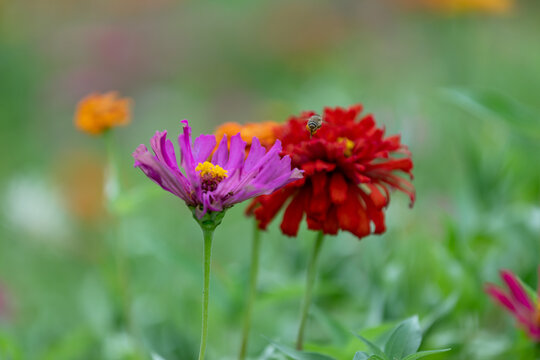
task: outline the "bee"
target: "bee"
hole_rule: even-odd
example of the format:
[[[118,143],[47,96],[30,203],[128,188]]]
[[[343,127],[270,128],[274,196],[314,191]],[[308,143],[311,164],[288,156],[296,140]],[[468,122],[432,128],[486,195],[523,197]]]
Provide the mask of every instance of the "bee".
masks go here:
[[[307,130],[309,131],[311,136],[312,136],[321,128],[323,121],[321,116],[317,114],[313,114],[308,120],[306,126]]]

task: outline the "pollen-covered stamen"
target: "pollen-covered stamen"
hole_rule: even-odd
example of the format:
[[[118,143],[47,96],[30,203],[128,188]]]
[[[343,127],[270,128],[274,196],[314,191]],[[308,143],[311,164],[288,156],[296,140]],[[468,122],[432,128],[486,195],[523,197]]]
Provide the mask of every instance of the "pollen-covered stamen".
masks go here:
[[[352,150],[354,149],[355,143],[351,140],[345,137],[341,137],[337,139],[339,143],[344,143],[345,147],[344,155],[348,157],[352,155]]]
[[[205,192],[210,191],[214,191],[218,185],[224,178],[228,177],[228,171],[224,169],[218,165],[215,165],[207,161],[203,163],[199,163],[195,169],[196,171],[200,171],[200,175],[202,180],[202,190]]]

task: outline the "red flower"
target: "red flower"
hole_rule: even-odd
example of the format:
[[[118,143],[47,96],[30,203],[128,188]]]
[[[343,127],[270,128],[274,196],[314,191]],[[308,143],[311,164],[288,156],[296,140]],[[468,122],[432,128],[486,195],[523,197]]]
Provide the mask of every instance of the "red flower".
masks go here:
[[[538,293],[535,306],[535,300],[531,299],[515,274],[507,270],[501,271],[501,277],[509,290],[507,291],[493,284],[486,285],[486,292],[501,306],[511,313],[522,326],[532,340],[540,343],[540,280],[539,281]],[[540,267],[539,268],[539,279],[540,279]]]
[[[281,140],[283,145],[283,155],[287,154],[291,157],[293,166],[304,170],[304,178],[296,181],[276,192],[256,198],[249,208],[247,213],[254,214],[261,229],[265,229],[285,203],[290,200],[284,214],[281,229],[284,234],[295,237],[305,213],[308,227],[312,230],[321,230],[327,234],[336,234],[340,229],[351,232],[360,239],[372,233],[379,234],[385,231],[384,211],[390,200],[389,190],[395,188],[409,195],[412,205],[415,199],[415,190],[411,183],[399,175],[404,175],[412,179],[413,164],[407,147],[401,144],[400,135],[385,136],[385,130],[377,126],[372,115],[360,116],[363,106],[357,105],[349,108],[325,108],[321,128],[311,137],[305,125],[314,112],[307,112],[298,117],[292,117],[284,124],[277,129],[277,138]]]

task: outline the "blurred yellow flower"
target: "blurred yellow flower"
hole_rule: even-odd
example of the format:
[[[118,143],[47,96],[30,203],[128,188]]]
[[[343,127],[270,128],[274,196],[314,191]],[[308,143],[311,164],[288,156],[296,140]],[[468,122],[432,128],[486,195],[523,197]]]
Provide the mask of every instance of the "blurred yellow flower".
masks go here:
[[[227,135],[230,141],[230,137],[239,133],[240,133],[243,140],[247,142],[249,148],[253,137],[257,137],[262,145],[266,147],[273,145],[276,139],[275,130],[279,127],[278,123],[270,121],[257,123],[248,123],[244,125],[234,122],[228,122],[223,124],[216,129],[215,134],[219,145],[219,143],[224,135]]]
[[[131,117],[131,106],[132,100],[128,98],[120,98],[118,92],[108,92],[103,94],[94,93],[87,96],[79,102],[75,116],[75,124],[78,129],[84,132],[94,135],[99,135],[113,127],[125,125],[129,124]]]
[[[513,6],[514,0],[423,0],[424,4],[436,10],[458,13],[469,12],[507,13]]]

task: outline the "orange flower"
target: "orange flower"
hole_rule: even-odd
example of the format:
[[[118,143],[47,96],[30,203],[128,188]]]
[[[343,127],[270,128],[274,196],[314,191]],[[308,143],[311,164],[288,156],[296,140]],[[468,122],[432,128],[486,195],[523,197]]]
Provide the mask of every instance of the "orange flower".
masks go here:
[[[131,119],[131,113],[130,109],[132,100],[128,98],[119,98],[118,92],[108,92],[103,94],[93,93],[84,98],[79,102],[75,116],[75,124],[78,129],[84,132],[94,135],[98,135],[103,133],[113,127],[127,125]]]
[[[513,0],[422,0],[422,3],[435,10],[453,13],[475,12],[498,13],[506,13],[512,8]]]
[[[265,147],[272,146],[276,139],[275,133],[280,124],[270,121],[259,123],[249,123],[242,125],[238,123],[232,122],[225,123],[218,127],[215,132],[218,145],[223,136],[227,135],[229,139],[232,136],[240,133],[242,139],[247,142],[248,151],[253,137],[257,137],[262,145]]]

